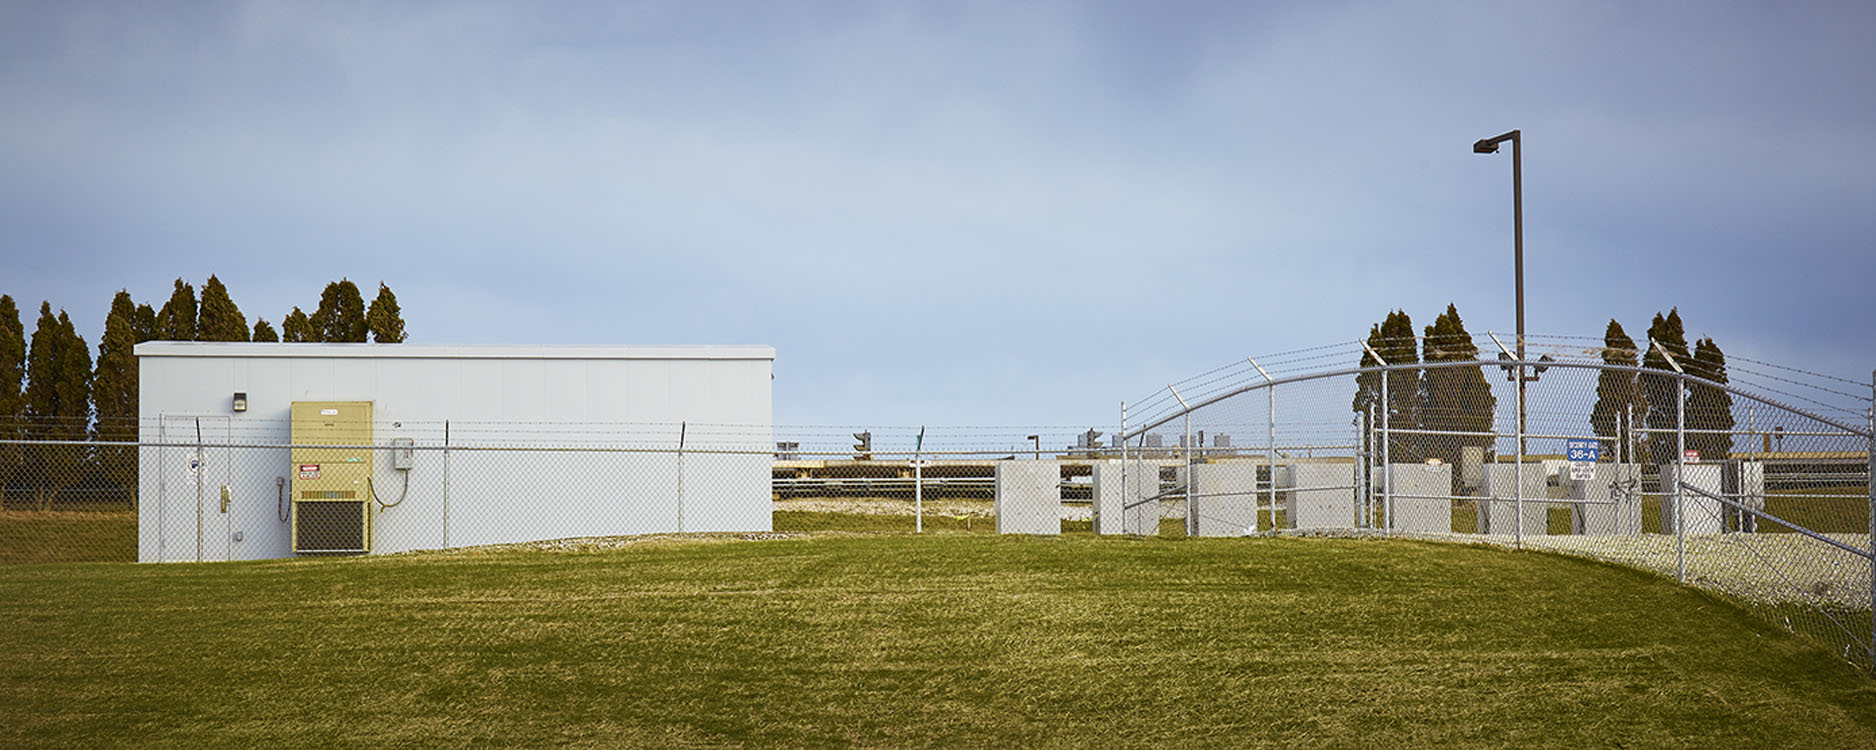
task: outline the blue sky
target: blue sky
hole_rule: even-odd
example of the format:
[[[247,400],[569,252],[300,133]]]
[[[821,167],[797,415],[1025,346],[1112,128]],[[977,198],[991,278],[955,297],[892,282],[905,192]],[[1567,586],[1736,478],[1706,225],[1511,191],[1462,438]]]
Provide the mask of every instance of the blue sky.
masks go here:
[[[1510,157],[1472,155],[1472,141],[1523,129],[1529,331],[1597,336],[1612,316],[1640,338],[1652,314],[1678,305],[1692,335],[1712,335],[1731,353],[1862,379],[1876,362],[1876,5],[1861,3],[1565,2],[1114,2],[208,3],[0,3],[0,287],[32,315],[41,299],[68,310],[93,346],[116,289],[160,306],[173,279],[220,276],[251,321],[314,306],[325,282],[343,276],[396,290],[414,342],[517,344],[761,343],[776,346],[775,420],[792,425],[1077,425],[1113,423],[1119,402],[1239,357],[1355,339],[1397,306],[1423,326],[1452,301],[1474,332],[1512,330]]]

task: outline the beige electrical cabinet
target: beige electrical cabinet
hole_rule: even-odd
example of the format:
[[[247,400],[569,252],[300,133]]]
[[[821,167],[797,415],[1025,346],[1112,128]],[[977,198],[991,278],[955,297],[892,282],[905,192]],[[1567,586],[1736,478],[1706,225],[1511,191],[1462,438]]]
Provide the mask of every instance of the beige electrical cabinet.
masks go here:
[[[373,401],[350,401],[346,402],[295,402],[291,403],[292,533],[293,552],[301,554],[324,554],[363,553],[371,551],[371,504]],[[345,446],[341,447],[304,447],[300,446]]]

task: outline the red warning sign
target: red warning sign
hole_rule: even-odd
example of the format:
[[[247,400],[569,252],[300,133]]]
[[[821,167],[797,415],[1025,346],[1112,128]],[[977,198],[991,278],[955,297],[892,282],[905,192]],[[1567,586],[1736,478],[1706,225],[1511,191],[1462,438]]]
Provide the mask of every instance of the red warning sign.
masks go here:
[[[304,464],[299,466],[299,478],[305,480],[318,479],[320,474],[320,465],[314,464]]]

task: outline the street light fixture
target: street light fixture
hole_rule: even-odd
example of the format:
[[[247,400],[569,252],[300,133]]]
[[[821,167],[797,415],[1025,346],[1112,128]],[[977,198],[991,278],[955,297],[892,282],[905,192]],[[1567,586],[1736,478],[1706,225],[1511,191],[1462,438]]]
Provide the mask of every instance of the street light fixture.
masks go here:
[[[1514,238],[1515,303],[1516,311],[1516,357],[1521,363],[1526,357],[1526,346],[1524,301],[1521,180],[1521,130],[1515,129],[1491,138],[1478,140],[1473,145],[1474,154],[1492,154],[1498,152],[1500,144],[1510,141],[1513,166]],[[1520,426],[1525,422],[1526,404],[1524,384],[1520,379],[1518,391],[1518,418]]]

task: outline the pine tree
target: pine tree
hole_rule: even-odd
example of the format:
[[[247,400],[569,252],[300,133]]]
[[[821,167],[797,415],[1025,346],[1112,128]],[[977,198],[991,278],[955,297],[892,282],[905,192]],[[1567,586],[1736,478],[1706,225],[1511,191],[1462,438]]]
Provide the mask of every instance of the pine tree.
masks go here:
[[[406,337],[405,328],[395,296],[388,286],[381,282],[379,291],[367,310],[366,317],[372,340],[377,343],[402,343]]]
[[[1681,381],[1675,374],[1657,375],[1643,374],[1638,379],[1647,408],[1646,424],[1652,431],[1647,441],[1649,461],[1656,464],[1667,464],[1677,461],[1677,440],[1675,432],[1677,424]],[[1657,313],[1649,329],[1649,346],[1642,360],[1642,366],[1646,369],[1672,372],[1673,368],[1661,350],[1665,350],[1684,369],[1691,360],[1680,317],[1676,307],[1665,318]]]
[[[1496,399],[1481,367],[1455,367],[1426,370],[1426,402],[1421,422],[1426,429],[1462,432],[1492,432],[1495,414]],[[1479,351],[1453,305],[1448,307],[1425,331],[1423,360],[1427,362],[1477,362]],[[1427,436],[1428,455],[1440,458],[1451,465],[1457,465],[1462,457],[1463,447],[1474,446],[1489,451],[1493,442],[1492,436]],[[1454,474],[1455,488],[1460,477]]]
[[[249,330],[245,318],[231,298],[222,282],[212,274],[202,288],[197,335],[197,341],[245,342],[249,340]]]
[[[137,310],[127,291],[120,291],[114,299],[106,320],[94,376],[92,397],[96,419],[92,429],[94,439],[107,443],[129,443],[138,440],[138,373],[134,347],[138,342],[135,321]],[[101,445],[95,449],[101,472],[106,480],[124,489],[133,510],[136,506],[137,476],[137,447],[122,445]]]
[[[1602,438],[1602,450],[1612,460],[1634,461],[1641,446],[1638,439],[1619,446],[1617,437],[1623,435],[1635,436],[1640,425],[1628,424],[1632,418],[1647,417],[1647,407],[1642,398],[1637,374],[1631,371],[1603,370],[1598,377],[1597,400],[1592,409],[1591,422],[1594,433]],[[1611,319],[1606,329],[1602,359],[1605,364],[1632,367],[1639,364],[1634,342],[1616,320]]]
[[[1421,427],[1420,419],[1425,400],[1425,386],[1420,369],[1397,369],[1388,371],[1387,380],[1389,408],[1387,425],[1391,429],[1387,460],[1396,463],[1415,463],[1425,459],[1422,436],[1411,433],[1393,433],[1392,430],[1413,430]],[[1410,316],[1402,309],[1390,313],[1379,328],[1383,345],[1376,348],[1388,364],[1394,366],[1418,364],[1419,360],[1418,342]]]
[[[138,343],[159,339],[159,326],[156,313],[149,304],[138,304],[132,317],[132,328]]]
[[[54,319],[48,302],[42,303],[41,314],[30,345],[27,366],[26,408],[30,435],[39,440],[77,441],[85,438],[90,414],[91,360],[87,346],[63,311]],[[59,492],[77,482],[82,451],[71,445],[37,445],[33,464],[38,470],[33,478],[35,500],[40,510],[48,510]]]
[[[193,288],[178,277],[174,283],[174,289],[170,298],[163,306],[156,316],[158,340],[187,341],[196,340],[197,332],[197,302]]]
[[[23,380],[26,370],[27,348],[18,308],[10,296],[0,294],[0,440],[17,440],[25,437],[25,403],[23,389]],[[20,475],[26,460],[25,453],[18,444],[0,444],[0,510],[5,508],[8,490],[14,478]]]
[[[343,278],[339,281],[329,283],[322,293],[320,304],[311,317],[313,327],[318,333],[320,342],[366,342],[368,330],[365,314],[365,304],[355,283]]]
[[[1689,431],[1686,438],[1688,448],[1697,450],[1701,460],[1722,460],[1730,458],[1733,439],[1731,431],[1737,424],[1732,412],[1732,394],[1724,389],[1700,382],[1690,381],[1687,403],[1686,425]],[[1724,354],[1711,337],[1706,337],[1696,343],[1691,363],[1685,367],[1690,375],[1720,384],[1728,383]]]
[[[271,325],[264,319],[257,319],[252,332],[252,336],[251,340],[255,342],[279,342],[280,338],[279,335]]]
[[[93,431],[98,439],[109,441],[136,439],[138,411],[138,373],[134,347],[138,343],[135,325],[136,308],[128,292],[121,289],[114,298],[106,319],[93,380],[93,398],[97,421]]]
[[[307,315],[297,306],[283,319],[282,330],[282,341],[287,342],[317,342],[321,341],[319,333]]]

